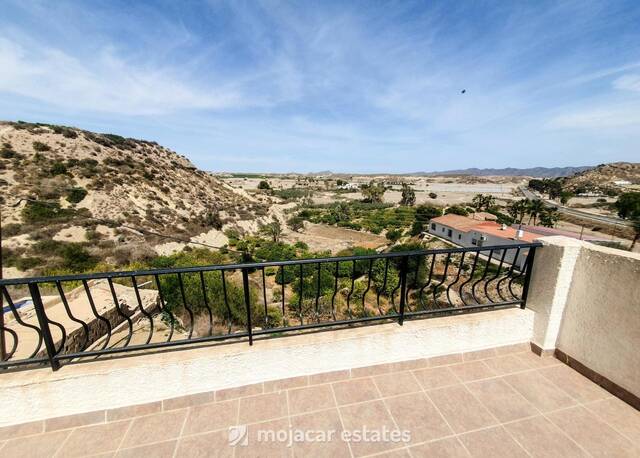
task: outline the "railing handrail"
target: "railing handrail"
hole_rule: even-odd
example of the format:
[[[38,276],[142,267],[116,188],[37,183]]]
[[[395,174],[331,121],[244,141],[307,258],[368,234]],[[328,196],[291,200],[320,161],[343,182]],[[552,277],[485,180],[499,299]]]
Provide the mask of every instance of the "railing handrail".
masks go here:
[[[404,251],[334,257],[296,259],[280,261],[250,262],[246,263],[224,264],[174,268],[166,268],[129,271],[112,271],[91,273],[17,278],[0,280],[0,286],[7,286],[26,285],[32,283],[45,283],[61,281],[72,281],[145,276],[229,270],[256,269],[305,264],[328,263],[405,257],[452,253],[479,252],[494,250],[525,248],[536,248],[544,246],[540,242],[522,243],[499,245],[450,248]]]

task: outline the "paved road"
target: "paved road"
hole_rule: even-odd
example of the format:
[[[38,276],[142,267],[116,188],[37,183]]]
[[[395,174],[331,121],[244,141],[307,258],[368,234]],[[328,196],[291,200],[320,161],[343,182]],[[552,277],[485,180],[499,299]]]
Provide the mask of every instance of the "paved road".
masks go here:
[[[557,203],[540,197],[529,189],[524,187],[519,187],[524,196],[531,200],[541,200],[547,207],[556,207],[560,213],[564,213],[565,214],[600,223],[617,226],[631,226],[633,225],[629,222],[620,218],[600,215],[579,210],[563,206]]]

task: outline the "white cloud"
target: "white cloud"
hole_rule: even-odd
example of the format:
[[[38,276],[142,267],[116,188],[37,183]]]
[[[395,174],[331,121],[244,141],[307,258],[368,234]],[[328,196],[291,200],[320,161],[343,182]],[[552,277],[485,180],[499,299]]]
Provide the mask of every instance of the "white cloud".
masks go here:
[[[614,88],[621,90],[625,90],[629,91],[640,92],[640,74],[631,74],[618,77],[613,83]]]
[[[130,115],[152,115],[192,109],[220,109],[242,106],[246,103],[239,89],[231,85],[222,85],[214,89],[192,87],[177,74],[169,69],[130,64],[106,48],[90,62],[82,61],[58,49],[44,47],[40,49],[33,47],[28,48],[0,36],[0,92],[24,96],[77,112],[88,111]]]
[[[640,126],[640,105],[636,104],[626,104],[624,105],[613,105],[590,108],[557,116],[550,120],[546,127],[552,129],[591,129],[596,130],[600,129],[621,128],[632,126]]]

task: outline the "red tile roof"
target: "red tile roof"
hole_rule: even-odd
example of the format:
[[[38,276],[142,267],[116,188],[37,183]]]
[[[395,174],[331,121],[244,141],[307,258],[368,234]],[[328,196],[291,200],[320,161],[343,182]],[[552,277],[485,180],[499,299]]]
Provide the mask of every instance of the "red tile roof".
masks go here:
[[[448,214],[443,216],[434,218],[430,221],[447,226],[462,232],[468,232],[472,230],[489,235],[514,240],[521,240],[525,242],[532,242],[541,237],[541,235],[523,231],[522,237],[516,238],[517,234],[517,230],[507,225],[504,229],[502,225],[492,221],[479,221],[463,216],[452,214]]]

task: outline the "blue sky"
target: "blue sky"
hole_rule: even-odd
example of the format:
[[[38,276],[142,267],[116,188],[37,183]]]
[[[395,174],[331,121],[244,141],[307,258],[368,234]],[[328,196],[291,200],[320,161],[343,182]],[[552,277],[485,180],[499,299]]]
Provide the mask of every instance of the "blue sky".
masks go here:
[[[476,167],[588,165],[621,160],[640,162],[640,3],[636,1],[416,1],[380,2],[180,1],[3,1],[0,16],[0,119],[58,123],[156,141],[188,156],[200,168],[217,171],[270,171],[411,172]]]

